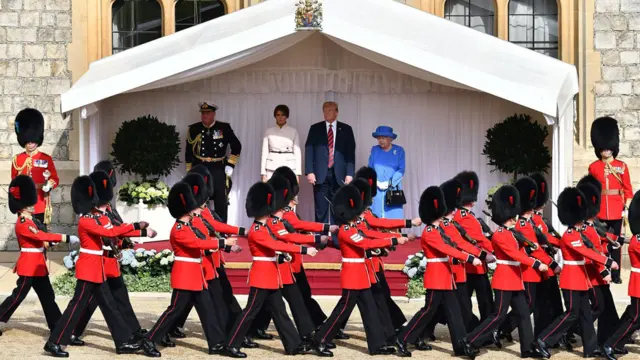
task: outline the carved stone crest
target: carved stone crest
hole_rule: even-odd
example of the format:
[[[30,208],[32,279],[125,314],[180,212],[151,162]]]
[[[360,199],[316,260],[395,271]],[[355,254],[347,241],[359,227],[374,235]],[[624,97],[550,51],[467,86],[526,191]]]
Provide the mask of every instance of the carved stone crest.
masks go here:
[[[296,30],[322,30],[321,24],[322,22],[322,5],[321,1],[317,0],[300,0],[296,5],[296,14],[295,18],[296,26]]]

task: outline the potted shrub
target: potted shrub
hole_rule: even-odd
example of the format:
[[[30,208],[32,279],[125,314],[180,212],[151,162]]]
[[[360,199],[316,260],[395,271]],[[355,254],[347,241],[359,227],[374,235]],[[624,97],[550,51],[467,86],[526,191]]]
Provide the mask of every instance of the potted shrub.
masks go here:
[[[112,151],[113,163],[120,173],[134,175],[136,179],[123,184],[118,192],[117,208],[125,222],[148,221],[158,234],[154,241],[168,240],[173,221],[166,206],[169,188],[160,178],[168,176],[179,164],[180,141],[178,133],[174,125],[169,125],[159,121],[155,116],[147,115],[123,123],[118,130],[112,145]]]

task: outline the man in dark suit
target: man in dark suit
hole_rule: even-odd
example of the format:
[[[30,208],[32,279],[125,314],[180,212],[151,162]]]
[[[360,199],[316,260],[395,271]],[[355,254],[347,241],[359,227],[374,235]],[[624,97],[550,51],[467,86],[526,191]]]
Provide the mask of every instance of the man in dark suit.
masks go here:
[[[315,213],[315,221],[323,223],[334,223],[329,209],[331,201],[335,193],[340,186],[351,182],[355,171],[355,141],[353,131],[349,125],[337,121],[338,113],[338,105],[334,102],[325,102],[323,105],[324,121],[312,125],[308,134],[305,146],[305,172],[308,180],[314,187]]]

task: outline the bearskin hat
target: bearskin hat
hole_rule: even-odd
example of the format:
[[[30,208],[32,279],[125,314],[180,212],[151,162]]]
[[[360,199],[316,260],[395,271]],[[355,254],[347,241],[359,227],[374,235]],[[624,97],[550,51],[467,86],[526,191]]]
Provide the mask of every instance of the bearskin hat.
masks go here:
[[[272,176],[281,176],[289,181],[290,189],[292,193],[292,198],[298,195],[300,189],[296,174],[289,167],[285,166],[281,166],[275,170]]]
[[[191,186],[183,181],[180,181],[173,185],[168,194],[168,206],[171,216],[177,219],[188,214],[199,206],[194,196]]]
[[[585,196],[578,188],[572,187],[566,187],[560,194],[558,198],[558,217],[561,223],[566,226],[573,226],[587,219],[587,216],[589,205]]]
[[[110,203],[114,196],[113,187],[109,175],[103,171],[100,170],[92,172],[89,176],[94,184],[98,200],[96,205],[102,205]]]
[[[546,179],[542,173],[534,173],[529,177],[535,181],[537,186],[537,190],[536,203],[535,208],[539,208],[544,206],[549,199],[549,188],[548,183]]]
[[[104,160],[97,163],[94,167],[93,171],[103,171],[108,174],[111,181],[113,187],[115,187],[117,184],[116,172],[112,162],[108,160]]]
[[[462,183],[461,200],[461,204],[464,205],[477,201],[477,197],[479,190],[479,179],[476,173],[472,171],[464,171],[455,176],[455,179]]]
[[[606,116],[607,117],[601,117],[595,120],[592,125],[590,134],[591,136],[591,141],[597,158],[601,159],[601,152],[604,150],[611,150],[613,153],[613,157],[616,158],[619,152],[619,130],[617,121],[614,118]]]
[[[275,191],[269,183],[258,182],[252,185],[247,194],[245,206],[247,216],[251,218],[257,218],[272,214],[276,211],[275,196]]]
[[[517,188],[511,185],[503,185],[493,194],[491,203],[492,217],[491,217],[494,222],[501,225],[508,221],[508,220],[516,218],[521,212],[520,199],[520,194]]]
[[[206,182],[203,176],[197,173],[189,173],[185,175],[181,181],[189,185],[192,191],[195,200],[198,206],[202,206],[209,199],[209,195]]]
[[[272,187],[275,193],[275,199],[274,199],[276,211],[280,210],[287,206],[293,198],[293,193],[290,188],[290,184],[288,180],[281,176],[272,176],[268,182]]]
[[[587,210],[586,219],[588,219],[596,217],[600,210],[601,196],[600,192],[593,184],[585,182],[586,183],[579,184],[575,187],[579,190],[584,194],[587,201],[588,206]]]
[[[602,190],[602,185],[593,175],[589,174],[580,179],[577,185],[578,186],[585,183],[589,183],[590,184],[597,188],[600,193]]]
[[[372,205],[371,187],[366,179],[362,178],[357,178],[350,183],[355,186],[360,192],[363,203],[363,207],[368,207]]]
[[[628,220],[631,232],[635,235],[640,234],[640,192],[636,192],[629,206],[628,215]]]
[[[201,175],[204,179],[206,184],[206,190],[208,198],[212,197],[214,193],[214,181],[212,176],[209,170],[203,164],[198,164],[190,169],[187,173],[193,173]]]
[[[375,197],[377,193],[377,173],[373,168],[369,167],[361,167],[356,173],[354,177],[357,178],[362,178],[366,180],[369,184],[371,188],[371,197]]]
[[[31,108],[25,108],[16,115],[15,122],[15,131],[19,145],[23,148],[30,142],[36,143],[39,147],[42,145],[44,137],[44,119],[42,114],[38,110]]]
[[[423,223],[430,224],[435,220],[439,219],[447,213],[447,208],[444,193],[438,186],[431,186],[424,190],[420,198],[419,205],[419,215]]]
[[[37,203],[37,192],[35,184],[30,176],[24,175],[17,175],[11,182],[9,186],[8,200],[10,212],[14,214],[28,207],[33,206]]]
[[[363,212],[364,208],[360,192],[357,187],[350,184],[341,187],[336,193],[333,198],[332,205],[333,214],[335,222],[339,225],[348,224],[359,216]]]
[[[457,179],[452,179],[447,181],[440,185],[440,188],[444,194],[445,204],[447,208],[447,214],[453,211],[461,206],[460,202],[462,190],[462,184]]]
[[[89,176],[84,175],[76,178],[72,184],[71,195],[72,206],[75,213],[79,215],[89,213],[99,201],[95,185]]]
[[[514,186],[518,189],[520,200],[521,214],[534,209],[536,208],[537,198],[537,184],[532,178],[528,177],[522,177],[515,182]]]

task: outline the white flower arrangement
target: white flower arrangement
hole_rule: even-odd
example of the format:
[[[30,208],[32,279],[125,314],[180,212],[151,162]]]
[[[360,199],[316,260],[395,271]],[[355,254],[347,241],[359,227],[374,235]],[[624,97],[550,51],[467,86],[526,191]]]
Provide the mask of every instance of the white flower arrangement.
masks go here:
[[[157,180],[152,180],[143,182],[135,181],[129,181],[122,186],[119,191],[119,200],[126,203],[130,206],[138,203],[142,201],[144,204],[151,205],[166,205],[169,191],[169,187],[164,182]]]
[[[135,250],[131,249],[121,249],[120,268],[123,273],[135,274],[142,272],[146,272],[154,276],[170,273],[175,259],[174,253],[170,249],[165,249],[159,252],[153,249],[149,250],[139,248]],[[71,271],[75,271],[75,265],[79,255],[79,251],[73,251],[63,258],[63,263],[65,267]]]
[[[412,255],[408,255],[406,262],[405,260],[405,265],[402,271],[411,279],[423,277],[427,264],[427,260],[425,256],[423,251],[421,251]]]

